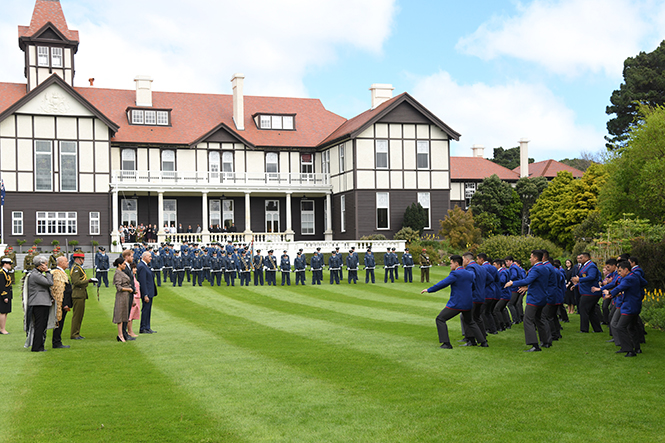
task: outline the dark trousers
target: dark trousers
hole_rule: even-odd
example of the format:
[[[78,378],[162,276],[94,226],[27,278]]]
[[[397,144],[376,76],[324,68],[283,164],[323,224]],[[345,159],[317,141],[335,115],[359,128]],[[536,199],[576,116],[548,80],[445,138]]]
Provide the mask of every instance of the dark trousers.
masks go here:
[[[544,344],[551,344],[551,339],[548,328],[544,320],[543,315],[544,306],[536,306],[527,304],[524,315],[524,325],[525,341],[527,345],[538,346],[538,337],[540,337],[540,341]]]
[[[336,283],[334,284],[339,284],[340,282],[339,272],[336,270],[330,270],[330,284],[332,285],[334,281]]]
[[[50,306],[32,306],[33,325],[34,331],[32,346],[31,350],[34,352],[43,350],[46,336],[46,330]]]
[[[62,341],[61,337],[67,313],[67,311],[63,309],[62,312],[62,317],[58,324],[57,328],[53,329],[52,340],[52,348],[56,348],[62,345]]]
[[[393,269],[395,278],[397,280],[399,280],[399,265],[394,265]]]
[[[286,272],[282,271],[281,280],[281,285],[284,286],[285,284],[290,285],[290,272]]]
[[[609,327],[610,335],[614,338],[614,342],[616,346],[620,346],[620,340],[616,333],[616,329],[618,325],[621,315],[620,309],[617,309],[613,304],[612,306],[610,318],[610,323]]]
[[[186,269],[185,267],[186,279],[187,277],[187,282],[188,282],[192,281],[190,279],[191,267],[187,267]]]
[[[235,280],[236,276],[235,271],[228,271],[230,272],[225,272],[225,278],[227,287],[228,286],[234,286],[235,284]]]
[[[101,286],[102,282],[105,284],[105,288],[109,286],[108,279],[108,270],[99,270],[96,272],[96,276],[99,281],[99,285]]]
[[[615,337],[619,338],[621,348],[621,352],[628,352],[640,350],[640,342],[637,321],[639,315],[621,314],[615,330]]]
[[[505,299],[499,299],[494,308],[493,313],[497,327],[503,330],[510,327],[510,317],[506,308],[509,300]]]
[[[265,275],[266,279],[266,283],[269,287],[271,285],[276,286],[276,270],[266,270],[266,274]]]
[[[430,271],[429,267],[425,267],[427,268],[420,268],[421,270],[421,283],[424,282],[428,282],[429,284],[430,278]]]
[[[155,282],[157,286],[161,286],[161,274],[159,270],[160,269],[152,269],[153,274],[155,277]]]
[[[560,330],[561,328],[558,318],[557,313],[558,309],[558,305],[553,305],[547,304],[544,310],[544,313],[552,339],[557,339],[561,338]]]
[[[147,331],[151,330],[150,319],[151,321],[151,313],[152,303],[154,299],[149,299],[148,303],[145,302],[145,297],[142,297],[141,322],[140,320],[140,331]]]
[[[365,283],[369,283],[371,277],[371,283],[375,283],[375,278],[374,269],[366,269],[366,274]]]
[[[410,284],[413,280],[412,275],[412,267],[404,267],[404,282],[409,282]]]
[[[523,321],[523,316],[520,312],[517,307],[520,298],[520,294],[517,292],[511,292],[511,298],[508,304],[508,308],[510,312],[513,323],[517,324]]]
[[[264,284],[264,278],[263,271],[262,269],[258,269],[254,271],[254,285],[256,286],[260,285],[263,286]]]
[[[80,332],[82,321],[85,311],[85,298],[76,298],[72,300],[72,310],[73,312],[71,326],[70,338],[80,336]]]
[[[177,286],[175,285],[182,286],[184,279],[184,274],[185,274],[184,270],[178,270],[174,272],[173,287]]]
[[[594,332],[602,332],[602,328],[600,323],[600,319],[596,310],[600,296],[586,295],[581,295],[578,307],[580,318],[580,331],[585,332],[589,332],[589,324],[590,322]]]
[[[450,344],[449,334],[446,322],[461,313],[463,322],[467,324],[467,338],[470,340],[474,340],[481,343],[485,341],[485,339],[478,326],[474,321],[471,311],[461,311],[452,309],[445,307],[436,318],[436,323],[439,340],[439,343],[445,343]]]
[[[482,305],[482,309],[481,313],[483,320],[488,332],[492,333],[492,334],[496,333],[500,323],[496,322],[493,314],[494,308],[499,300],[493,299],[486,299],[485,303]]]
[[[609,325],[610,321],[610,315],[609,317],[610,311],[611,299],[607,298],[604,298],[602,302],[602,320],[603,324]]]
[[[312,285],[321,285],[322,279],[322,270],[312,270]]]
[[[295,284],[298,285],[300,281],[301,285],[305,285],[305,270],[297,270],[295,273]]]
[[[389,277],[392,283],[394,283],[395,278],[394,275],[394,269],[391,267],[387,268],[385,268],[384,281],[386,284]]]
[[[348,270],[348,282],[349,284],[353,281],[354,284],[356,284],[358,280],[357,274],[357,270]]]
[[[560,320],[564,322],[569,322],[569,317],[566,309],[563,304],[559,304],[558,307],[558,315]]]

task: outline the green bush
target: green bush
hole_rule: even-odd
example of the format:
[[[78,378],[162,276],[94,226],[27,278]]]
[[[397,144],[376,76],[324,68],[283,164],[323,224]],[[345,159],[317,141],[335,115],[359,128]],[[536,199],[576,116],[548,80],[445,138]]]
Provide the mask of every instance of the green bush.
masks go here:
[[[640,316],[645,324],[656,329],[665,330],[665,296],[660,288],[659,289],[647,292],[646,296],[644,300]]]
[[[363,236],[359,239],[362,240],[387,240],[386,236],[382,234],[375,234],[367,236]]]
[[[546,249],[554,259],[563,257],[563,250],[550,241],[538,237],[528,236],[495,236],[483,241],[478,250],[479,252],[483,252],[493,259],[498,258],[504,258],[511,255],[526,268],[531,266],[529,259],[532,250],[537,249]]]
[[[404,227],[392,237],[396,240],[404,240],[408,243],[412,243],[412,242],[420,240],[420,236],[418,231],[416,231],[409,227]]]
[[[665,240],[655,242],[644,240],[637,240],[632,243],[631,254],[639,258],[639,263],[644,271],[646,280],[648,280],[648,289],[665,288],[665,266],[662,265],[665,258]]]

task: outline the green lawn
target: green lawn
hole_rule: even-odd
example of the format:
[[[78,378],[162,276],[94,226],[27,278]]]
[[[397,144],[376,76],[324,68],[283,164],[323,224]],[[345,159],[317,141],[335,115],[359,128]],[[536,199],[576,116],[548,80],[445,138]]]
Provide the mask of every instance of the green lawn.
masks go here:
[[[0,442],[389,442],[454,441],[510,442],[519,441],[644,442],[663,441],[665,371],[663,354],[665,333],[650,330],[643,354],[633,359],[617,355],[606,334],[579,334],[576,314],[564,327],[563,340],[537,354],[526,353],[522,326],[489,338],[490,347],[439,350],[434,319],[445,304],[449,291],[419,295],[425,284],[382,284],[382,275],[377,275],[377,284],[231,288],[162,286],[154,304],[152,326],[159,332],[126,344],[115,342],[116,328],[111,322],[115,290],[102,289],[99,303],[91,288],[82,333],[87,340],[64,340],[72,349],[50,350],[50,331],[47,353],[32,353],[23,348],[22,312],[16,296],[7,327],[13,334],[0,337],[0,372],[2,379]],[[451,338],[460,338],[458,319],[450,322]],[[433,268],[433,282],[444,277],[447,268]]]

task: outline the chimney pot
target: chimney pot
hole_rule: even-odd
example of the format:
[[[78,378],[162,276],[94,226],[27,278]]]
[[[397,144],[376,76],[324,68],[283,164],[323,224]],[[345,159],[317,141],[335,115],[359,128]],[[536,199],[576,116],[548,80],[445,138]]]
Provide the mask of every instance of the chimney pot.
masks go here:
[[[244,80],[245,76],[241,73],[235,73],[231,79],[233,92],[233,119],[237,130],[244,131],[244,94],[243,96]]]
[[[484,157],[484,146],[476,144],[471,147],[473,153],[472,156],[475,157]]]
[[[394,89],[391,84],[372,84],[370,88],[371,94],[371,101],[372,99],[371,109],[374,109],[383,103],[391,99],[392,97],[392,92]]]
[[[152,107],[152,91],[151,84],[154,80],[149,76],[137,75],[134,80],[136,84],[136,106],[141,106]]]
[[[525,177],[529,177],[528,146],[529,140],[525,138],[519,139],[520,151],[520,178]]]

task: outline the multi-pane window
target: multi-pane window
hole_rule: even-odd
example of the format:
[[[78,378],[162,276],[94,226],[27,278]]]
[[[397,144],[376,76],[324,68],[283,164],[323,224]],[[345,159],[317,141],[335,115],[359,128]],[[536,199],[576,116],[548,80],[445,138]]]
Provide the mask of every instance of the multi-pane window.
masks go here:
[[[222,207],[223,225],[228,228],[234,223],[234,200],[222,200]]]
[[[47,47],[37,47],[38,59],[38,66],[43,66],[48,67],[49,65],[49,48]]]
[[[465,184],[465,208],[466,210],[470,206],[470,202],[476,190],[476,183],[474,182],[468,182],[466,183]]]
[[[163,150],[162,153],[162,169],[164,177],[175,177],[175,151],[171,150]]]
[[[141,110],[132,110],[131,114],[132,118],[132,124],[136,125],[143,124],[144,122],[144,112]]]
[[[67,234],[77,234],[77,212],[37,212],[37,234],[40,235]]]
[[[169,113],[166,111],[157,111],[156,114],[156,120],[157,125],[168,125],[169,123]]]
[[[376,168],[381,169],[388,169],[388,140],[376,140]]]
[[[165,126],[169,125],[169,111],[150,110],[138,109],[133,109],[128,113],[131,125],[148,125],[153,126],[158,125]]]
[[[417,141],[417,169],[429,169],[429,141]]]
[[[122,170],[128,171],[132,171],[136,170],[136,151],[133,149],[123,149],[121,154],[122,160],[121,166]]]
[[[23,212],[19,211],[16,211],[12,212],[12,235],[23,235]]]
[[[258,119],[259,129],[286,130],[294,130],[294,116],[272,115],[259,115]]]
[[[164,222],[170,227],[177,227],[177,200],[173,199],[163,199],[163,212]]]
[[[345,170],[345,144],[343,143],[339,145],[339,169],[340,173],[344,172]]]
[[[301,154],[301,168],[302,179],[307,180],[311,180],[313,172],[313,154]]]
[[[302,235],[313,235],[315,232],[315,222],[314,201],[308,200],[301,200],[301,231]]]
[[[266,233],[275,233],[279,232],[279,200],[266,200],[265,205]]]
[[[425,229],[431,229],[430,205],[430,195],[429,191],[424,193],[418,193],[418,203],[422,206],[425,211],[426,215],[426,224]]]
[[[345,195],[340,196],[341,218],[341,232],[346,232],[346,214],[345,216],[346,210],[345,199]]]
[[[156,111],[145,111],[144,114],[144,120],[146,125],[156,125],[157,120],[156,119]]]
[[[269,179],[278,179],[278,153],[266,153],[266,171]]]
[[[376,196],[377,218],[377,229],[389,229],[389,193],[385,192],[377,192]]]
[[[89,215],[89,223],[90,235],[100,235],[101,230],[100,227],[100,213],[98,212],[90,212]]]
[[[63,66],[63,48],[51,48],[51,53],[52,67],[62,68]]]
[[[122,225],[128,225],[137,226],[137,199],[121,199],[121,221]]]
[[[321,159],[321,169],[322,173],[327,174],[331,173],[330,172],[330,150],[329,150],[322,152]]]
[[[35,191],[53,191],[52,174],[52,141],[47,141],[37,140],[35,143]]]
[[[213,227],[221,226],[221,200],[209,200],[209,225]]]
[[[77,143],[68,141],[60,141],[60,173],[61,191],[77,191]]]
[[[220,155],[219,151],[209,151],[209,160],[208,164],[209,166],[210,180],[218,182],[219,181],[220,163]]]
[[[234,156],[233,152],[229,151],[224,151],[222,154],[222,170],[224,174],[224,179],[233,179],[234,165]]]

